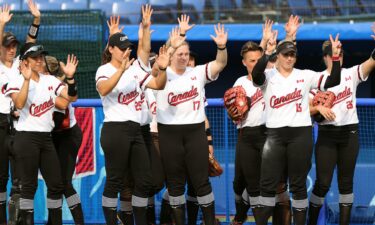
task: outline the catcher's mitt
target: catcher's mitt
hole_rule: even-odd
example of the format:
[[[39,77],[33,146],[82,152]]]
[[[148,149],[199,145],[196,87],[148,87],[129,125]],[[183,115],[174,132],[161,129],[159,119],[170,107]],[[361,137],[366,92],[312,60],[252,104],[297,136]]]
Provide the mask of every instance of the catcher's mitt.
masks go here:
[[[328,108],[332,108],[334,102],[336,97],[334,93],[330,91],[322,91],[320,92],[319,92],[314,96],[312,104],[313,104],[313,106],[321,105]]]
[[[246,92],[244,88],[241,86],[237,86],[229,89],[225,92],[224,97],[224,104],[225,106],[228,111],[228,113],[235,122],[240,122],[246,115],[250,108],[250,101],[248,97],[246,96]],[[228,110],[230,109],[234,111],[233,112]]]
[[[315,95],[313,99],[312,104],[314,106],[320,105],[328,108],[332,108],[333,105],[336,98],[335,94],[333,92],[329,91],[320,91]],[[325,118],[319,113],[318,113],[314,115],[313,118],[316,122],[321,122],[325,120]]]
[[[212,154],[209,154],[209,176],[212,177],[220,176],[223,172],[223,170],[218,161],[216,160]]]

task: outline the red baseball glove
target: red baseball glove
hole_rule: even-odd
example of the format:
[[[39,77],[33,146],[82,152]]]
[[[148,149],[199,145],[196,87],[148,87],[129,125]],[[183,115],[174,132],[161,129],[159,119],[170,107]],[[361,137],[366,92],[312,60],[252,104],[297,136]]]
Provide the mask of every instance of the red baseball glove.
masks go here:
[[[313,104],[313,106],[321,105],[328,108],[332,108],[334,102],[336,97],[334,93],[330,91],[322,91],[320,92],[319,92],[314,96],[312,104]]]
[[[241,86],[237,86],[229,89],[225,92],[224,97],[224,104],[227,110],[229,116],[237,123],[243,120],[250,108],[250,101],[248,97],[246,96],[246,92],[244,88]]]
[[[209,154],[209,176],[212,177],[220,176],[223,172],[223,170],[219,163],[215,158],[213,155],[214,154]]]

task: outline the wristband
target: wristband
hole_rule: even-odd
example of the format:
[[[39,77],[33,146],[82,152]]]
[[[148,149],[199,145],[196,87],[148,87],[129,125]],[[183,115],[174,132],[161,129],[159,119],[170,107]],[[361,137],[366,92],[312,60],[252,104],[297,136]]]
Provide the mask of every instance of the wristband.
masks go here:
[[[30,37],[34,39],[36,39],[38,35],[39,27],[41,25],[31,24],[29,28],[28,35]]]
[[[159,70],[164,71],[166,71],[167,67],[163,68],[160,68],[159,66]]]
[[[339,61],[340,60],[340,56],[332,56],[332,61]]]
[[[217,49],[221,51],[226,49],[226,46],[222,47],[224,48],[217,47]]]
[[[70,84],[68,82],[67,86],[68,84],[68,95],[72,97],[75,97],[76,96],[78,91],[77,92],[77,88],[76,83]]]
[[[206,136],[212,136],[211,129],[209,128],[207,128],[205,132],[206,132]]]
[[[374,61],[375,59],[375,48],[372,52],[371,56]]]
[[[185,34],[180,33],[179,35],[182,37],[185,37],[187,35]]]
[[[212,140],[208,140],[208,145],[213,145],[213,141]]]

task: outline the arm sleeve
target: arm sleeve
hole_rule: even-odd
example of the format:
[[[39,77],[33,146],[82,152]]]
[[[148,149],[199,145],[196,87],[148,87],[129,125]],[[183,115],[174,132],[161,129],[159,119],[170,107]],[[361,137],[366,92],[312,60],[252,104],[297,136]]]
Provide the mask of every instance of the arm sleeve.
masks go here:
[[[263,56],[259,59],[254,68],[252,72],[252,76],[253,82],[256,86],[261,86],[265,83],[266,79],[265,73],[264,72],[266,68],[269,58],[269,56],[265,54],[263,54]]]
[[[332,87],[336,86],[340,84],[341,76],[341,68],[340,61],[333,61],[332,70],[331,68],[330,74],[327,78],[324,84],[324,88],[325,90],[331,87]]]

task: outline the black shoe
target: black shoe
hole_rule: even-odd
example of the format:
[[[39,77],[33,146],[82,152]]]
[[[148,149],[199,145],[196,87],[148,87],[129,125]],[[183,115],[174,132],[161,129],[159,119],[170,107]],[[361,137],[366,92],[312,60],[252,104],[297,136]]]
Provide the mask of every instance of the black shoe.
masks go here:
[[[125,211],[118,211],[117,213],[117,217],[120,223],[120,224],[125,225],[134,225],[134,220],[132,211],[127,212]]]
[[[212,203],[211,203],[207,205],[202,205],[200,206],[202,211],[204,224],[207,225],[214,225],[216,224],[215,211],[215,205],[213,201]]]
[[[321,208],[322,208],[322,205],[317,205],[310,202],[309,204],[308,215],[308,220],[307,224],[310,225],[317,225],[318,220]]]
[[[71,212],[75,225],[83,225],[84,223],[84,217],[81,203],[79,203],[69,208]]]
[[[197,220],[198,214],[199,206],[197,202],[189,201],[186,202],[187,211],[187,215],[188,225],[195,225],[197,224]]]
[[[339,225],[349,225],[350,221],[351,215],[352,204],[348,204],[340,203],[339,206],[340,210]]]
[[[106,222],[107,225],[117,225],[117,211],[116,207],[104,207],[103,205],[103,211]]]
[[[34,210],[32,209],[28,210],[20,210],[20,212],[22,220],[22,224],[25,225],[34,225]]]
[[[291,225],[291,202],[289,201],[285,201],[287,202],[280,202],[276,203],[273,213],[272,222],[273,225]]]
[[[293,220],[295,225],[304,225],[306,224],[306,220],[307,210],[306,208],[299,209],[297,208],[293,208]]]

